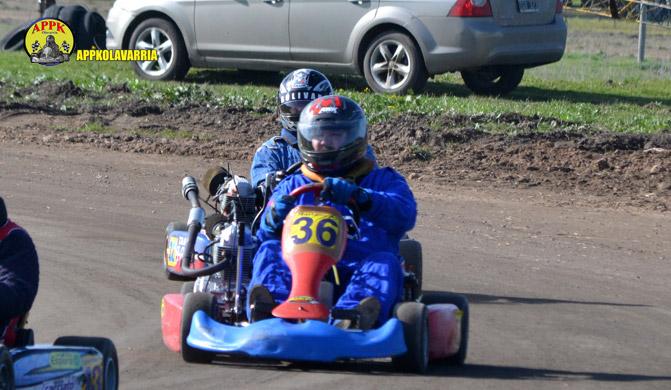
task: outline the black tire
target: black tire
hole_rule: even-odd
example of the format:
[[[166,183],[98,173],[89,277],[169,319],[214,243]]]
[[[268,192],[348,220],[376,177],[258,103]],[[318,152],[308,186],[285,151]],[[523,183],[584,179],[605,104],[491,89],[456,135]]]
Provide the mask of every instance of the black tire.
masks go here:
[[[171,232],[176,230],[183,231],[188,231],[188,227],[186,223],[173,221],[166,226],[166,246],[163,248],[167,247],[167,237]],[[164,272],[168,280],[175,281],[187,281],[195,279],[193,278],[189,278],[177,275],[172,273],[168,270],[165,257],[164,256],[163,262],[163,266]]]
[[[60,11],[65,7],[63,6],[62,6],[54,4],[45,9],[45,10],[42,17],[45,18],[59,18]]]
[[[27,329],[23,328],[25,329],[17,329],[16,347],[22,347],[34,345],[34,331],[31,329]]]
[[[137,49],[136,45],[138,40],[152,29],[158,29],[162,37],[166,37],[170,40],[172,49],[169,56],[166,53],[167,63],[165,69],[160,69],[160,65],[156,62],[151,65],[153,67],[158,65],[159,69],[151,70],[153,69],[143,70],[139,62],[132,62],[133,69],[139,77],[150,80],[182,80],[185,76],[190,68],[190,64],[187,51],[181,34],[176,26],[170,21],[160,18],[151,18],[142,22],[134,29],[129,42],[129,49]]]
[[[180,293],[185,296],[190,293],[193,293],[194,291],[195,281],[188,281],[183,283],[181,288]]]
[[[98,337],[63,336],[56,339],[53,345],[77,347],[91,347],[96,349],[103,355],[103,390],[115,390],[119,388],[118,355],[114,344],[110,339]]]
[[[476,94],[490,96],[502,96],[507,94],[514,90],[520,83],[524,74],[524,68],[521,66],[500,66],[496,67],[487,67],[474,70],[467,70],[461,71],[461,75],[467,87]]]
[[[167,235],[176,230],[181,231],[188,231],[188,227],[187,223],[174,221],[169,223],[166,227],[166,235]]]
[[[23,49],[24,45],[24,39],[26,32],[33,22],[29,22],[22,25],[16,28],[10,32],[5,35],[0,41],[0,51],[15,51]]]
[[[392,362],[395,368],[402,371],[420,373],[424,373],[428,366],[429,355],[428,336],[428,312],[427,308],[424,304],[417,302],[404,302],[397,305],[395,309],[395,317],[399,319],[403,324],[404,338],[408,351],[402,355],[392,357]]]
[[[469,328],[469,306],[467,298],[460,294],[445,292],[435,292],[431,291],[423,294],[420,301],[426,305],[446,303],[453,304],[459,308],[462,312],[460,327],[461,329],[461,337],[458,353],[439,362],[449,365],[462,366],[466,360],[468,348]]]
[[[0,344],[0,390],[15,390],[14,374],[12,358],[8,348]]]
[[[391,31],[382,33],[375,37],[368,46],[363,60],[362,67],[365,79],[372,90],[376,92],[385,93],[405,94],[411,90],[417,93],[421,92],[424,88],[428,79],[428,74],[426,70],[423,58],[420,50],[412,39],[406,35],[398,32]],[[379,49],[382,45],[395,51],[401,46],[405,49],[397,59],[392,62],[392,68],[400,69],[396,66],[400,63],[409,67],[407,77],[398,83],[385,85],[382,79],[377,72],[372,71],[373,66],[389,60],[382,57]],[[384,77],[384,81],[392,81],[392,76],[400,72],[389,71],[389,64],[387,61],[386,65],[387,73]]]
[[[106,23],[104,18],[99,13],[94,11],[95,12],[87,12],[84,18],[84,28],[92,39],[92,43],[99,49],[106,49]]]
[[[196,311],[201,310],[205,311],[208,315],[212,315],[213,295],[206,293],[199,292],[197,293],[190,293],[185,296],[182,313],[181,330],[181,353],[184,361],[192,363],[207,363],[211,361],[212,357],[211,353],[193,348],[188,345],[186,341],[190,331],[193,316]]]
[[[77,50],[81,50],[90,49],[90,43],[92,42],[92,38],[84,28],[84,19],[87,12],[86,8],[80,5],[68,5],[70,6],[65,6],[60,9],[58,15],[58,19],[65,21],[72,30],[72,32],[75,38],[75,43],[72,54]]]
[[[420,242],[412,239],[401,239],[399,247],[399,255],[405,259],[405,270],[414,273],[418,284],[419,291],[421,292],[422,285],[423,267],[422,247]]]

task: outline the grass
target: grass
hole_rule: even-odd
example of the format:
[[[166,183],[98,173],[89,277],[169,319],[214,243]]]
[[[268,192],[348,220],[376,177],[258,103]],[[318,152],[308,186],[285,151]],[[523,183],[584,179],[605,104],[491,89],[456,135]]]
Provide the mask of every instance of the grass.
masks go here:
[[[137,129],[131,132],[135,135],[144,137],[157,138],[164,138],[170,140],[176,140],[180,139],[182,140],[191,139],[194,134],[190,131],[182,130],[167,128],[156,130],[141,129]]]
[[[101,134],[107,134],[111,132],[110,128],[100,123],[96,122],[89,122],[84,125],[80,128],[77,130],[81,132]]]
[[[638,34],[639,24],[637,20],[621,19],[616,19],[572,12],[570,10],[566,12],[572,15],[566,19],[569,30],[578,32],[589,33],[597,32],[619,34]],[[652,35],[657,35],[671,37],[671,29],[658,25],[652,24],[648,24],[647,29],[647,34]]]
[[[671,131],[671,61],[648,60],[641,67],[633,57],[608,56],[602,53],[567,52],[560,62],[527,70],[521,86],[506,98],[491,98],[472,95],[464,86],[459,76],[455,74],[441,75],[430,81],[424,94],[415,96],[394,96],[374,94],[368,91],[362,78],[350,76],[334,76],[330,78],[340,93],[350,96],[361,103],[373,123],[392,119],[396,116],[407,113],[434,116],[447,114],[472,115],[488,114],[493,118],[500,114],[515,113],[530,116],[538,116],[570,123],[576,128],[604,129],[618,132],[639,133]],[[15,88],[29,88],[45,80],[71,80],[86,92],[84,96],[99,95],[98,99],[72,97],[65,102],[68,109],[83,105],[117,105],[119,97],[106,93],[109,85],[126,83],[133,94],[122,98],[143,99],[152,103],[167,105],[197,104],[214,106],[274,110],[276,89],[283,75],[273,74],[263,75],[232,71],[195,69],[191,70],[185,82],[151,82],[137,79],[128,63],[74,62],[53,67],[45,67],[29,63],[24,53],[0,53],[0,100],[22,100],[30,97],[11,95]],[[576,17],[569,19],[569,27],[590,30],[617,29],[618,34],[626,31],[629,22],[616,22]],[[492,119],[492,126],[486,126],[491,131],[516,133],[514,125],[501,124]],[[165,138],[181,137],[167,130]],[[556,128],[549,124],[541,127],[540,131]]]

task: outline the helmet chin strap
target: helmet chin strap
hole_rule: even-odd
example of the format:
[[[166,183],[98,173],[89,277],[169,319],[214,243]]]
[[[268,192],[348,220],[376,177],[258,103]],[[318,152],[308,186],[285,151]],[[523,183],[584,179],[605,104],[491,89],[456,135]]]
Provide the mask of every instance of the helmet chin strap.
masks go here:
[[[333,176],[330,177],[341,177],[357,182],[373,170],[374,166],[374,162],[365,157],[356,163],[344,174]],[[301,167],[301,173],[313,182],[322,183],[326,177],[330,175],[323,175],[310,170],[305,163]]]

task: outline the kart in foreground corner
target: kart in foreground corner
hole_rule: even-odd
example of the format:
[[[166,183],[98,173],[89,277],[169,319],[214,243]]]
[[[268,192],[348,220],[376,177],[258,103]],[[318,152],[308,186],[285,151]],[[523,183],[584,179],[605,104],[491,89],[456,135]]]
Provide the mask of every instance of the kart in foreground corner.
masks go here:
[[[0,390],[23,389],[90,389],[113,390],[118,389],[119,380],[117,352],[112,341],[106,338],[93,337],[66,336],[57,338],[53,344],[34,344],[34,334],[32,330],[25,327],[27,314],[11,320],[4,332],[0,346]]]

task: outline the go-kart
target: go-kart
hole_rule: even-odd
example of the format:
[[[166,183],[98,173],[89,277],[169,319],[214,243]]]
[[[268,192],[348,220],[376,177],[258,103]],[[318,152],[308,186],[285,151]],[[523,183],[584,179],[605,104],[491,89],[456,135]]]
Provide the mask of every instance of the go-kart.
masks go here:
[[[0,336],[0,389],[93,389],[114,390],[118,389],[118,360],[116,350],[112,341],[106,338],[67,336],[57,338],[53,345],[35,344],[33,330],[25,328],[27,314],[11,320]]]
[[[168,348],[181,354],[186,362],[208,362],[218,355],[240,356],[288,361],[329,362],[352,359],[390,358],[396,369],[423,373],[431,362],[463,365],[467,350],[469,312],[467,300],[461,295],[442,292],[421,292],[421,273],[419,279],[411,272],[406,272],[403,301],[396,305],[392,318],[380,326],[369,330],[343,329],[327,322],[333,313],[327,304],[333,299],[323,292],[323,277],[340,259],[347,243],[348,225],[338,209],[325,205],[301,205],[294,208],[285,219],[282,234],[282,256],[292,273],[292,285],[289,299],[272,310],[274,318],[253,322],[247,320],[245,306],[247,286],[234,283],[245,280],[246,266],[235,261],[245,260],[244,248],[255,246],[244,227],[237,226],[237,256],[219,257],[219,262],[213,261],[217,243],[224,242],[224,238],[207,240],[208,233],[200,230],[205,223],[204,212],[199,203],[198,188],[193,178],[184,178],[182,193],[192,206],[187,229],[168,233],[168,241],[177,234],[185,238],[182,245],[171,252],[182,251],[178,267],[168,268],[170,272],[181,277],[197,277],[197,281],[185,283],[180,294],[168,294],[163,297],[161,310],[163,342]],[[312,191],[316,201],[322,184],[313,184],[295,189],[290,195],[297,197]],[[411,255],[419,249],[418,244],[402,246],[401,255]],[[421,257],[415,258],[414,269],[421,271]],[[194,258],[203,263],[194,267]],[[215,283],[212,278],[223,271]]]

